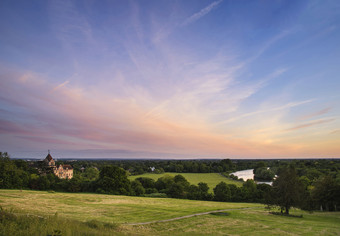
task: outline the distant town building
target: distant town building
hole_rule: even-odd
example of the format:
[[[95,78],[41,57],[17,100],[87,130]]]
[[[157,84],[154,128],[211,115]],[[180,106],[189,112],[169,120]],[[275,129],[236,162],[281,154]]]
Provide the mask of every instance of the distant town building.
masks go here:
[[[44,160],[45,166],[51,169],[55,175],[62,179],[72,179],[73,177],[73,168],[71,165],[67,164],[61,164],[58,166],[56,166],[55,161],[50,154],[50,151],[48,151],[48,154]]]

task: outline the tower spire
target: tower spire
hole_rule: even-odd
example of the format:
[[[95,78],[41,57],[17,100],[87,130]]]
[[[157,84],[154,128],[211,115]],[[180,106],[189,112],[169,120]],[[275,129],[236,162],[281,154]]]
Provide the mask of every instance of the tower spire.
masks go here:
[[[50,154],[50,150],[48,150],[48,154]]]

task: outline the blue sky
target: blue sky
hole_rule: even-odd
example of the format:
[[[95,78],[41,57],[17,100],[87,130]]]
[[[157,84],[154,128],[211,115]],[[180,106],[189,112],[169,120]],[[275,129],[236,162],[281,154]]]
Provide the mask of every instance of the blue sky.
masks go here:
[[[340,157],[339,93],[340,37],[340,3],[336,1],[219,1],[0,1],[0,150],[9,152],[13,157],[44,157],[48,148],[59,158],[119,157],[126,158],[251,158]]]

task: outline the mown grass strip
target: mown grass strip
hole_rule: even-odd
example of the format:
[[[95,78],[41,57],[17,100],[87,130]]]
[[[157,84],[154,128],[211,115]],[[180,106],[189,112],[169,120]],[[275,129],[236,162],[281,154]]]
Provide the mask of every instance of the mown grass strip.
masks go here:
[[[209,192],[213,192],[213,188],[219,183],[222,181],[227,183],[228,184],[234,184],[238,187],[241,187],[243,183],[240,181],[236,181],[228,178],[218,173],[178,173],[166,172],[161,174],[147,173],[141,175],[129,176],[130,181],[131,180],[135,180],[136,178],[143,177],[151,178],[157,181],[157,179],[165,175],[167,175],[174,176],[179,174],[186,178],[190,184],[192,184],[196,185],[200,182],[204,182],[208,184],[209,188]]]

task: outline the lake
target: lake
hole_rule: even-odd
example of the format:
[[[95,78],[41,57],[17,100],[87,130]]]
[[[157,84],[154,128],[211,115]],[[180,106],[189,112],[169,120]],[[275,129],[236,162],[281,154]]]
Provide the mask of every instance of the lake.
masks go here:
[[[248,170],[237,171],[230,174],[234,174],[232,175],[236,176],[240,179],[241,178],[245,181],[249,179],[254,180],[254,176],[253,171],[255,169],[246,169]],[[268,181],[254,181],[258,184],[262,184],[263,183],[267,184],[272,185],[272,182]]]

